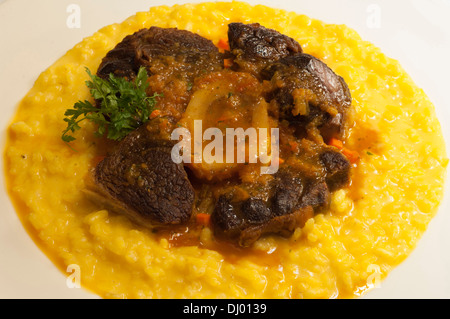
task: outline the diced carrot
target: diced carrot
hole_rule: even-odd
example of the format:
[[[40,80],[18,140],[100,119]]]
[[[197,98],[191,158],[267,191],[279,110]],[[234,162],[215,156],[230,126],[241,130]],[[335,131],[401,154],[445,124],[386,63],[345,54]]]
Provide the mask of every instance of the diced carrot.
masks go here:
[[[161,114],[161,111],[158,109],[157,109],[153,111],[152,112],[149,117],[150,119],[154,119],[155,118]]]
[[[351,164],[355,164],[359,159],[360,157],[358,152],[349,150],[345,148],[342,149],[342,154],[347,157]]]
[[[331,138],[328,144],[331,146],[337,147],[338,149],[342,150],[344,147],[343,142],[340,140],[335,138]]]
[[[198,224],[206,226],[208,226],[210,222],[210,214],[202,213],[198,213],[196,216],[196,220]]]
[[[350,162],[350,163],[354,164],[358,161],[360,157],[358,152],[350,150],[344,147],[343,142],[340,140],[335,138],[331,138],[328,143],[328,145],[333,146],[341,150],[342,154],[347,157],[347,158]]]
[[[221,38],[218,43],[218,45],[217,45],[219,49],[225,50],[229,50],[230,49],[229,45],[228,40],[224,39],[226,38]]]
[[[286,161],[284,159],[280,158],[278,158],[279,164],[282,164]]]
[[[224,59],[224,67],[226,68],[230,68],[233,64],[232,60],[230,59]]]
[[[299,146],[298,142],[294,141],[289,141],[289,145],[290,145],[292,151],[294,152],[298,151]]]

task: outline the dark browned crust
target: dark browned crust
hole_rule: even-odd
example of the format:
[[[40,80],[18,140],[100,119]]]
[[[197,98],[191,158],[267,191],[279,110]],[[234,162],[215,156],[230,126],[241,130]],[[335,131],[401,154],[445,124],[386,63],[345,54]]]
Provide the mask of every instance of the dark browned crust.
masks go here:
[[[320,176],[315,176],[308,171],[304,171],[290,167],[282,166],[271,183],[272,194],[266,201],[254,196],[244,200],[235,200],[232,192],[220,196],[211,217],[212,223],[216,237],[233,241],[242,246],[250,246],[261,236],[265,234],[279,234],[288,237],[297,227],[302,227],[307,220],[313,216],[314,212],[318,212],[329,206],[330,200],[330,187],[343,186],[348,183],[349,165],[348,161],[340,156],[339,152],[330,148],[326,149],[319,157],[323,158],[326,164],[318,164],[317,170],[325,172]],[[331,160],[337,165],[329,165]],[[328,168],[330,173],[328,177]]]
[[[167,224],[179,224],[187,222],[190,218],[194,199],[194,191],[182,164],[177,164],[172,161],[171,154],[173,145],[171,141],[152,139],[145,126],[129,134],[118,146],[116,150],[97,165],[94,172],[94,181],[100,192],[120,202],[127,208],[132,211],[134,215],[138,214],[143,219],[156,225]]]
[[[332,137],[343,138],[346,130],[347,121],[351,106],[351,96],[350,91],[343,78],[338,75],[323,62],[309,54],[299,53],[281,59],[276,62],[269,65],[261,72],[262,79],[269,80],[279,83],[267,96],[268,101],[273,99],[279,104],[279,117],[296,123],[297,126],[305,128],[309,125],[318,129],[325,143]],[[294,104],[295,104],[293,93],[295,89],[305,89],[310,90],[315,93],[314,101],[309,101],[309,113],[306,115],[293,115]]]
[[[211,72],[223,67],[223,59],[216,46],[209,40],[189,31],[172,28],[166,28],[152,27],[148,29],[143,29],[133,34],[126,37],[113,49],[107,53],[99,67],[97,73],[99,77],[106,78],[111,73],[117,76],[133,79],[141,66],[145,66],[151,75],[163,72],[176,72],[192,79],[197,76],[199,72]],[[175,60],[178,64],[170,70],[161,70],[156,67],[161,64],[165,64],[168,58]]]
[[[301,46],[293,39],[274,30],[266,28],[257,23],[250,24],[236,23],[230,23],[228,26],[228,36],[231,54],[234,64],[232,68],[237,71],[249,72],[259,78],[259,72],[268,64],[295,53],[302,52]]]
[[[294,53],[302,52],[302,49],[299,43],[293,39],[274,30],[266,28],[257,23],[250,24],[236,23],[230,23],[228,26],[228,34],[230,49],[233,54],[247,60],[265,60],[269,62],[273,62]]]
[[[320,160],[324,166],[326,170],[326,182],[331,192],[341,188],[346,186],[350,181],[350,172],[351,166],[348,160],[344,155],[339,152],[331,151],[324,151],[320,156]]]
[[[270,204],[258,199],[252,198],[240,203],[234,203],[224,195],[219,198],[215,209],[211,217],[215,235],[218,239],[223,239],[234,242],[241,247],[249,247],[262,236],[266,234],[277,234],[283,236],[289,236],[299,227],[303,227],[306,221],[315,215],[312,206],[299,207],[283,215],[276,215],[271,209]]]

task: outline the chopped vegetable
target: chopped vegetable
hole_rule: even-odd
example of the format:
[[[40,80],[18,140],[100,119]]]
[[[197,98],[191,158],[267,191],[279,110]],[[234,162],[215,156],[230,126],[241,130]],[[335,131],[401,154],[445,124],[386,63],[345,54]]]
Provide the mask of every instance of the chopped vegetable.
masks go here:
[[[149,117],[151,119],[153,119],[157,117],[161,114],[161,111],[158,109],[157,109],[153,111],[152,112]]]
[[[343,155],[347,157],[351,164],[355,164],[359,159],[360,157],[358,152],[350,150],[344,147],[343,142],[340,140],[335,138],[331,138],[328,144],[337,148],[341,151]]]
[[[344,147],[343,142],[340,140],[335,138],[331,138],[328,144],[331,146],[337,147],[338,149],[342,150]]]
[[[349,150],[343,147],[342,154],[347,157],[351,164],[355,164],[359,159],[360,157],[358,152]]]
[[[287,143],[290,145],[291,151],[296,152],[298,152],[299,148],[299,143],[295,141],[292,141],[292,140]]]
[[[230,59],[224,59],[224,66],[225,68],[229,68],[233,65],[233,61]]]
[[[93,98],[98,101],[98,105],[94,105],[88,101],[78,101],[71,109],[66,109],[64,121],[67,122],[67,127],[62,134],[62,140],[66,142],[74,141],[75,137],[70,134],[81,128],[79,123],[87,119],[95,124],[99,127],[95,133],[98,137],[106,134],[107,138],[114,140],[121,140],[129,133],[144,123],[147,122],[156,102],[155,98],[160,95],[155,93],[153,96],[148,96],[146,90],[149,85],[147,81],[148,76],[145,68],[141,66],[133,83],[121,77],[115,77],[112,73],[107,80],[91,74],[89,68],[85,68],[91,80],[86,82],[86,86],[88,87]]]
[[[230,49],[229,44],[227,39],[223,38],[221,38],[218,43],[218,45],[217,45],[219,49],[225,50],[229,50]]]
[[[198,224],[202,225],[207,226],[210,224],[210,219],[211,215],[210,214],[202,213],[198,213],[196,216],[196,220]]]

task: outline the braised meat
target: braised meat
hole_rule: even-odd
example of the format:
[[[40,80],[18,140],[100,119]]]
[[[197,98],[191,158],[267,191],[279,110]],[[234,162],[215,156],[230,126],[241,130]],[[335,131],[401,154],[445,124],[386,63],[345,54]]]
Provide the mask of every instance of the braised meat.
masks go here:
[[[176,118],[180,118],[184,111],[189,101],[194,80],[200,75],[223,69],[223,58],[212,41],[191,32],[174,28],[166,28],[152,27],[137,32],[124,38],[121,42],[104,57],[97,71],[97,75],[106,79],[110,73],[132,80],[141,66],[145,66],[149,75],[150,92],[156,92],[161,95],[157,100],[159,110],[165,115],[169,115]]]
[[[266,28],[257,23],[250,24],[236,23],[230,23],[228,26],[228,36],[230,48],[234,64],[233,69],[240,71],[248,72],[258,77],[261,69],[269,63],[274,62],[278,60],[294,53],[302,52],[301,46],[293,39],[274,30]]]
[[[141,65],[146,67],[149,77],[149,95],[155,92],[159,93],[157,104],[160,116],[140,128],[121,141],[114,151],[98,164],[93,175],[93,184],[90,188],[91,195],[100,194],[114,203],[115,208],[126,212],[134,219],[149,225],[179,224],[187,222],[191,216],[194,197],[194,191],[183,165],[173,163],[171,156],[171,151],[174,144],[170,139],[170,134],[176,123],[183,113],[189,100],[194,79],[202,73],[223,69],[223,60],[218,50],[211,41],[191,32],[172,28],[151,27],[137,32],[124,38],[120,43],[105,56],[96,74],[103,78],[108,78],[110,73],[133,81]]]
[[[209,160],[212,156],[203,151],[203,160],[198,162],[193,161],[187,165],[197,177],[207,181],[217,181],[229,179],[239,174],[250,158],[258,160],[256,152],[246,155],[245,149],[249,149],[249,145],[257,142],[248,135],[246,140],[240,146],[236,145],[233,150],[232,161],[227,160],[227,151],[221,151],[230,139],[245,139],[244,133],[240,134],[232,130],[261,129],[269,129],[268,106],[263,96],[263,85],[253,76],[248,73],[224,69],[223,71],[210,73],[196,79],[192,97],[179,123],[182,126],[188,128],[191,132],[195,132],[195,123],[202,122],[202,134],[212,129],[221,131],[220,137],[214,137],[215,142],[219,142],[223,146],[218,146],[214,151],[214,161]],[[206,147],[210,140],[205,138],[202,142],[202,148]]]
[[[151,27],[137,32],[124,38],[117,46],[106,55],[98,69],[97,75],[103,78],[108,78],[110,73],[133,80],[141,66],[145,66],[149,74],[150,94],[156,92],[161,95],[158,99],[158,108],[160,116],[131,134],[121,142],[113,152],[97,165],[93,176],[94,184],[90,191],[108,198],[124,211],[130,213],[134,219],[149,224],[157,225],[186,223],[191,216],[194,197],[194,192],[182,164],[176,164],[172,161],[171,152],[174,142],[170,141],[170,133],[188,104],[194,79],[200,74],[222,69],[223,59],[211,41],[191,32],[172,28]]]
[[[342,154],[330,147],[325,146],[311,159],[310,154],[317,152],[317,146],[305,141],[305,146],[313,148],[304,150],[305,155],[300,162],[296,159],[289,160],[287,165],[282,165],[266,189],[251,192],[252,186],[248,186],[249,198],[242,199],[232,191],[220,195],[211,217],[213,227],[216,235],[220,238],[235,242],[241,246],[250,246],[261,236],[265,234],[277,234],[288,237],[297,227],[303,227],[304,223],[316,213],[328,207],[330,200],[330,192],[349,183],[350,165]]]
[[[259,199],[251,198],[243,202],[233,203],[230,199],[225,196],[221,196],[218,200],[217,205],[211,217],[212,222],[214,226],[215,234],[218,238],[235,241],[240,247],[248,247],[252,244],[264,234],[276,234],[288,236],[298,227],[302,227],[307,220],[314,216],[313,209],[309,206],[297,209],[287,214],[279,216],[275,215],[268,204]]]
[[[273,99],[279,104],[279,118],[289,120],[299,127],[299,137],[309,136],[320,142],[319,134],[326,142],[332,137],[343,137],[351,104],[351,94],[343,78],[334,73],[325,63],[310,55],[302,53],[298,53],[281,59],[265,68],[262,72],[262,78],[273,82],[273,88],[267,95],[268,101]]]
[[[276,234],[288,236],[315,214],[326,210],[330,202],[331,193],[350,184],[351,163],[337,148],[325,144],[329,138],[345,138],[351,112],[351,95],[345,81],[320,60],[302,52],[302,48],[294,39],[258,24],[230,23],[228,31],[230,51],[222,55],[211,41],[188,31],[153,27],[139,31],[127,37],[105,56],[97,72],[100,77],[107,78],[110,73],[133,80],[140,66],[145,66],[149,74],[149,94],[158,93],[163,94],[157,99],[158,116],[128,135],[94,168],[90,193],[100,195],[136,220],[150,227],[194,222],[197,213],[211,213],[211,227],[216,238],[232,242],[243,247],[250,246],[264,234]],[[174,128],[181,126],[194,136],[195,122],[202,120],[202,134],[208,129],[217,128],[221,130],[254,128],[259,130],[277,127],[280,133],[279,168],[275,174],[265,177],[260,170],[262,164],[249,161],[262,155],[245,154],[251,137],[239,137],[243,142],[234,148],[233,158],[243,157],[241,162],[174,163],[171,154],[175,141],[169,139]],[[217,154],[231,133],[220,134],[213,140],[222,146],[210,152],[209,157],[225,159]],[[232,68],[224,68],[224,57],[231,58]],[[202,135],[202,143],[211,141]],[[190,151],[189,157],[194,157],[194,152]]]
[[[134,219],[147,225],[157,225],[178,224],[187,222],[191,216],[194,198],[194,191],[182,164],[177,164],[172,161],[171,156],[173,142],[154,138],[145,125],[130,134],[121,141],[116,149],[96,166],[93,176],[95,186],[91,189],[112,200]]]
[[[177,73],[183,77],[193,79],[201,72],[209,72],[219,69],[223,66],[223,61],[216,46],[209,40],[189,31],[172,28],[166,28],[152,27],[148,29],[143,29],[131,35],[125,37],[115,48],[108,52],[99,67],[97,73],[100,77],[107,78],[111,72],[117,76],[126,77],[132,79],[135,77],[140,66],[146,66],[148,70],[151,74],[172,73]]]
[[[350,179],[350,164],[347,158],[339,152],[329,150],[322,153],[319,158],[321,162],[324,166],[326,170],[326,182],[330,191],[334,191],[345,186],[349,183]]]

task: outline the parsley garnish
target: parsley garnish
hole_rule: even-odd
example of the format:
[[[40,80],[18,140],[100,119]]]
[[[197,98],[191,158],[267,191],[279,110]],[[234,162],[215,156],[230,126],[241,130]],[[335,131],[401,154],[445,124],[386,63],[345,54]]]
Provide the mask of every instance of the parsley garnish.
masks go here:
[[[155,93],[153,96],[148,96],[146,90],[149,85],[147,81],[148,75],[145,68],[141,66],[134,81],[130,82],[123,78],[114,76],[112,73],[107,80],[91,74],[89,68],[85,68],[91,80],[85,82],[93,98],[98,101],[98,105],[94,105],[90,102],[86,100],[75,103],[72,109],[67,109],[64,114],[66,116],[63,121],[67,122],[67,127],[62,134],[62,140],[66,142],[74,141],[76,138],[69,134],[81,128],[79,123],[87,119],[96,124],[98,128],[95,134],[100,137],[106,134],[107,138],[114,140],[121,140],[129,133],[141,125],[149,120],[149,116],[153,110],[156,102],[155,98],[160,95]]]

